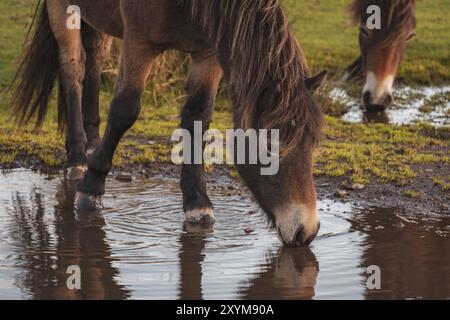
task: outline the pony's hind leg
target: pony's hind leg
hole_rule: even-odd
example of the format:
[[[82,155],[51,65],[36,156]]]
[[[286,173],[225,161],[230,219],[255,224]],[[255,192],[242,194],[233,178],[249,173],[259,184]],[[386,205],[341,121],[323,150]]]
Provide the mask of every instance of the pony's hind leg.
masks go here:
[[[101,76],[103,65],[110,52],[112,42],[112,38],[94,29],[87,24],[83,24],[82,31],[82,36],[83,44],[86,54],[86,70],[83,85],[82,107],[83,119],[83,125],[87,139],[87,156],[91,155],[100,142],[99,128],[100,124],[99,107],[99,99]]]
[[[60,115],[63,119],[60,123],[64,122],[67,126],[66,135],[66,147],[67,157],[65,165],[68,178],[72,180],[80,179],[86,169],[87,160],[85,155],[87,140],[83,127],[82,110],[81,102],[82,96],[82,83],[84,78],[85,68],[85,52],[82,43],[80,29],[69,30],[66,25],[67,16],[66,11],[69,4],[67,1],[47,0],[47,6],[51,28],[59,46],[59,64],[60,98],[59,103]]]
[[[119,74],[116,86],[115,96],[111,104],[106,130],[103,139],[89,160],[88,170],[84,178],[79,184],[77,188],[77,193],[76,208],[81,209],[92,210],[101,209],[101,197],[105,192],[105,180],[112,166],[112,159],[119,142],[124,134],[137,120],[140,112],[141,104],[141,100],[150,70],[151,62],[159,55],[160,50],[153,47],[146,42],[135,41],[125,37],[122,51]]]
[[[181,126],[190,133],[192,138],[194,135],[194,123],[198,121],[202,121],[202,136],[209,128],[211,120],[214,103],[219,83],[222,77],[222,70],[217,60],[216,56],[195,54],[193,57],[193,63],[191,69],[187,87],[189,96],[182,112],[182,119]],[[193,138],[192,140],[191,153],[192,157],[191,164],[184,164],[182,170],[181,185],[183,196],[183,207],[186,215],[187,221],[195,223],[214,223],[214,215],[213,206],[207,194],[207,190],[204,167],[202,164],[194,164],[194,153],[200,151],[195,149]],[[202,154],[203,159],[203,149]]]

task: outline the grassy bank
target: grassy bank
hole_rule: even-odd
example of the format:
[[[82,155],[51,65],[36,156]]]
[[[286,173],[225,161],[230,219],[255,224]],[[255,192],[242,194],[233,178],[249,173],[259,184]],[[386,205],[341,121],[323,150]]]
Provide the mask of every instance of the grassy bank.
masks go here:
[[[402,186],[413,184],[418,174],[424,173],[420,165],[450,166],[450,132],[448,128],[435,129],[425,125],[417,125],[400,127],[382,124],[348,124],[332,117],[327,117],[327,126],[324,139],[315,154],[316,165],[315,172],[316,176],[347,177],[350,183],[368,184],[374,181],[392,183]],[[125,137],[114,159],[115,168],[136,168],[154,163],[170,164],[171,134],[178,126],[179,122],[177,115],[178,110],[177,106],[156,108],[146,105],[138,122]],[[32,125],[26,129],[16,129],[3,112],[0,121],[0,167],[24,166],[29,167],[61,167],[64,160],[64,141],[57,131],[55,121],[48,121],[40,133],[34,133]],[[221,130],[232,127],[231,116],[226,107],[220,108],[215,114],[213,127]],[[433,170],[427,177],[443,190],[450,190],[450,177]],[[109,99],[105,94],[103,100],[105,104]],[[107,116],[103,113],[103,120]]]
[[[399,127],[382,124],[348,124],[329,116],[324,140],[316,152],[316,163],[315,172],[317,176],[345,177],[349,182],[367,184],[374,180],[404,186],[411,185],[427,165],[446,166],[445,175],[431,170],[426,177],[442,190],[450,189],[449,165],[450,161],[450,144],[448,128],[435,129],[422,125]],[[181,68],[173,69],[172,60],[183,61],[183,56],[171,54],[159,61],[151,80],[144,102],[143,111],[139,121],[124,139],[114,161],[117,167],[144,166],[157,162],[168,163],[170,148],[169,137],[178,124],[179,105],[183,102],[182,90],[185,68],[183,62]],[[350,25],[345,8],[350,4],[348,0],[307,1],[285,0],[284,4],[292,20],[292,27],[297,34],[312,68],[316,70],[325,68],[338,75],[349,62],[358,55],[357,28]],[[450,2],[443,0],[423,0],[418,2],[418,37],[412,41],[400,73],[402,80],[411,84],[441,85],[450,79],[449,50],[450,26],[444,15],[450,8]],[[64,160],[64,143],[56,128],[54,111],[50,112],[47,123],[40,133],[33,132],[31,127],[17,130],[11,122],[7,99],[3,98],[0,104],[0,167],[28,166],[60,167]],[[4,88],[12,78],[34,7],[27,0],[3,0],[0,5],[0,87]],[[220,129],[232,127],[229,103],[221,97],[215,114],[214,127]],[[101,96],[102,120],[106,118],[107,108],[111,99],[111,86],[106,86]],[[53,100],[51,110],[55,110]]]

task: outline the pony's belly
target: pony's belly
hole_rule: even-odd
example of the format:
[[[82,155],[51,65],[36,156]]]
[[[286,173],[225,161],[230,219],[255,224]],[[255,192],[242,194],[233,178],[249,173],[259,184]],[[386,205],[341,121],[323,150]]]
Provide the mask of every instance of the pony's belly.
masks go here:
[[[80,6],[82,19],[92,27],[108,35],[118,38],[122,38],[124,28],[122,18],[120,12],[120,0],[98,0],[94,1],[90,0],[69,0],[70,4]]]

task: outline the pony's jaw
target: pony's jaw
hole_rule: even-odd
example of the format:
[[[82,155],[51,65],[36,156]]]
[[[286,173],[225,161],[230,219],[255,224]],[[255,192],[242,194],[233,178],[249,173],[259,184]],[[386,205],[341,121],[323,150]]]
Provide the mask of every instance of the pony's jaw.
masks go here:
[[[293,247],[300,247],[309,245],[316,237],[320,227],[320,221],[316,206],[310,206],[298,203],[292,203],[294,204],[289,204],[274,210],[274,214],[276,223],[275,224],[280,238],[285,245]]]

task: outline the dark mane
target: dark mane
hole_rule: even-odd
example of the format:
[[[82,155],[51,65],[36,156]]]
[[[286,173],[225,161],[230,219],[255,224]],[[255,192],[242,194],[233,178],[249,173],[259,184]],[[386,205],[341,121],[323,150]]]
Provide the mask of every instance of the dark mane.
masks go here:
[[[257,1],[251,0],[216,0],[212,1],[196,0],[177,0],[191,21],[208,34],[209,40],[219,53],[231,91],[235,105],[235,120],[243,129],[254,128],[280,129],[281,157],[289,155],[305,139],[311,139],[312,144],[320,139],[323,120],[323,116],[320,109],[305,86],[304,81],[310,74],[304,56],[296,39],[290,31],[287,19],[278,0]]]
[[[365,23],[368,17],[366,10],[369,5],[377,5],[381,8],[382,16],[382,24],[386,31],[386,36],[381,45],[388,46],[399,36],[407,37],[408,26],[416,23],[415,16],[415,0],[355,0],[350,9],[353,19],[355,23]]]

